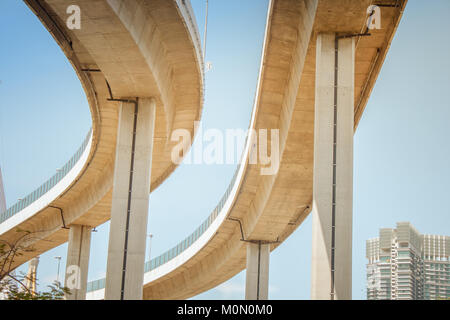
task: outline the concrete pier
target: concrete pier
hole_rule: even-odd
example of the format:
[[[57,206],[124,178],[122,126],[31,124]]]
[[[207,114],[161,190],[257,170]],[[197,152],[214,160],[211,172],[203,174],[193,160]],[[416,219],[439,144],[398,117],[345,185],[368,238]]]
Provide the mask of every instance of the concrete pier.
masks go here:
[[[269,275],[270,245],[259,242],[248,242],[247,247],[246,285],[245,296],[245,300],[267,300],[268,298]]]
[[[70,228],[65,277],[65,287],[69,288],[70,293],[65,296],[65,300],[85,300],[86,296],[90,251],[91,233],[91,227],[79,225],[71,225]]]
[[[107,266],[105,300],[142,300],[142,293],[145,257],[145,248],[147,232],[148,204],[149,199],[154,128],[155,118],[155,104],[153,99],[138,99],[136,103],[123,102],[120,106],[118,136],[117,141],[112,202],[110,231]]]
[[[33,296],[36,292],[37,270],[39,262],[39,256],[34,258],[29,262],[29,264],[28,271],[25,280],[25,285],[32,294]]]
[[[337,39],[335,34],[319,34],[317,39],[316,54],[315,128],[314,147],[313,227],[312,256],[311,299],[352,299],[352,209],[353,187],[353,143],[354,121],[354,87],[355,45],[354,38],[343,38]]]

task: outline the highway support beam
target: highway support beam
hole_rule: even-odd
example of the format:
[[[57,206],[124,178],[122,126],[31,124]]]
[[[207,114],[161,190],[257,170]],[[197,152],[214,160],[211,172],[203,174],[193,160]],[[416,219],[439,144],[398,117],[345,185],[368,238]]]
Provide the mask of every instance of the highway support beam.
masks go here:
[[[316,55],[315,127],[314,140],[313,226],[312,247],[311,298],[321,300],[352,299],[352,210],[353,188],[353,144],[354,122],[354,79],[355,57],[355,38],[351,36],[339,36],[333,33],[329,34],[322,33],[317,36]]]
[[[268,300],[269,274],[270,243],[259,241],[248,241],[247,244],[246,273],[246,279],[245,300]]]
[[[65,277],[65,287],[69,288],[69,293],[64,295],[66,300],[86,300],[86,295],[90,252],[91,232],[92,228],[88,226],[78,225],[72,225],[70,226]]]
[[[25,285],[27,289],[31,292],[31,293],[33,297],[36,293],[36,292],[37,270],[39,262],[39,256],[30,260],[29,265],[28,271],[25,280]]]
[[[155,103],[153,99],[141,98],[134,101],[122,100],[119,106],[119,126],[117,140],[112,200],[110,231],[107,264],[105,300],[141,300],[143,292],[144,266],[145,261],[148,213],[151,175],[153,140],[155,121]]]

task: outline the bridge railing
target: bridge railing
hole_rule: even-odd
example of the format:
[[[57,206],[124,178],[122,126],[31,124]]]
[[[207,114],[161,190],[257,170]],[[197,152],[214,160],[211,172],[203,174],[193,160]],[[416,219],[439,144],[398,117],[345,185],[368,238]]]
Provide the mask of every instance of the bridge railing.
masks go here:
[[[220,212],[223,208],[227,200],[236,181],[241,164],[239,164],[227,189],[218,204],[208,217],[195,231],[175,246],[158,256],[145,263],[144,271],[149,272],[157,268],[175,258],[191,246],[208,229],[215,220]],[[89,282],[88,281],[87,292],[97,291],[105,288],[106,280],[105,278]]]
[[[67,175],[75,165],[81,157],[85,150],[88,144],[92,134],[92,128],[91,128],[85,138],[82,144],[68,162],[55,174],[49,179],[36,189],[22,199],[19,200],[5,211],[0,214],[0,223],[2,223],[30,205],[44,195],[49,191]]]
[[[224,207],[226,202],[229,197],[238,177],[238,174],[242,165],[244,165],[245,157],[245,147],[241,155],[239,163],[235,171],[234,175],[221,199],[215,208],[204,222],[191,234],[177,245],[158,256],[145,263],[144,270],[145,273],[149,272],[172,260],[190,247],[194,242],[200,238],[212,224]],[[106,284],[106,278],[100,279],[88,282],[87,287],[87,292],[91,292],[104,289]],[[250,130],[243,145],[247,145],[249,143],[250,135]]]
[[[87,292],[90,292],[99,290],[105,288],[106,280],[105,278],[97,280],[89,282],[88,281],[87,288]]]
[[[201,66],[203,77],[205,68],[203,59],[203,55],[200,37],[198,27],[193,9],[190,0],[176,0],[181,13],[186,23],[187,28],[191,35],[195,50],[200,63],[200,68]]]

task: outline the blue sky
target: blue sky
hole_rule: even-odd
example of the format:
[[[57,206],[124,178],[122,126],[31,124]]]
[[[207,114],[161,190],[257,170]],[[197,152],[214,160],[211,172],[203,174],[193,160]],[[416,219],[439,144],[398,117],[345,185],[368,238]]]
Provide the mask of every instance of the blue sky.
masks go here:
[[[417,0],[410,0],[355,136],[354,176],[353,299],[365,299],[365,239],[377,236],[380,227],[394,227],[397,221],[410,221],[423,233],[449,234],[450,212],[448,207],[450,172],[450,124],[450,63],[448,57],[450,43],[448,39],[450,4],[449,0],[435,0],[432,4]],[[1,0],[0,5],[0,40],[3,44],[0,53],[0,164],[2,168],[8,206],[40,185],[70,158],[80,144],[91,125],[89,110],[83,90],[71,66],[53,39],[27,7],[20,0]],[[206,76],[206,100],[202,117],[203,128],[248,128],[257,82],[268,0],[210,0],[207,52],[207,60],[212,62],[213,68]],[[235,165],[181,165],[169,179],[150,196],[149,230],[153,235],[152,256],[158,255],[192,232],[214,208],[229,184],[235,169]],[[270,273],[270,299],[310,299],[311,221],[310,216],[292,236],[271,254]],[[89,274],[89,281],[105,276],[109,222],[93,233]],[[244,299],[245,271],[220,286],[196,297],[200,299]],[[56,279],[57,263],[53,256],[63,256],[61,270],[64,270],[67,245],[63,245],[42,255],[38,271],[41,288]],[[204,26],[204,0],[192,0],[201,34]]]

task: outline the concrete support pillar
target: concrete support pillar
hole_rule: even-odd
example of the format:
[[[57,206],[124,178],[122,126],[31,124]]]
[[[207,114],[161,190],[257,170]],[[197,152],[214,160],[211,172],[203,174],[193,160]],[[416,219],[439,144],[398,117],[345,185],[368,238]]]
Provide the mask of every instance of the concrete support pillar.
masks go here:
[[[151,169],[155,115],[155,104],[153,99],[139,99],[137,103],[121,103],[119,114],[119,126],[117,140],[111,215],[106,281],[105,300],[142,300],[146,240],[147,232],[148,205],[150,189]]]
[[[28,289],[29,290],[30,290],[33,295],[36,293],[36,281],[37,269],[39,262],[39,256],[34,258],[29,262],[29,267],[27,272],[25,284]]]
[[[353,147],[354,113],[354,77],[355,45],[354,38],[339,38],[336,43],[336,34],[319,34],[317,38],[316,57],[315,127],[314,152],[313,224],[312,255],[311,299],[352,299],[352,209],[353,187]]]
[[[85,300],[86,296],[90,250],[91,232],[91,227],[79,225],[70,225],[69,238],[67,257],[65,279],[65,287],[69,288],[70,293],[65,296],[65,300]]]
[[[249,242],[247,245],[246,277],[246,287],[245,296],[246,300],[268,300],[269,273],[270,244],[263,244],[260,242]]]

